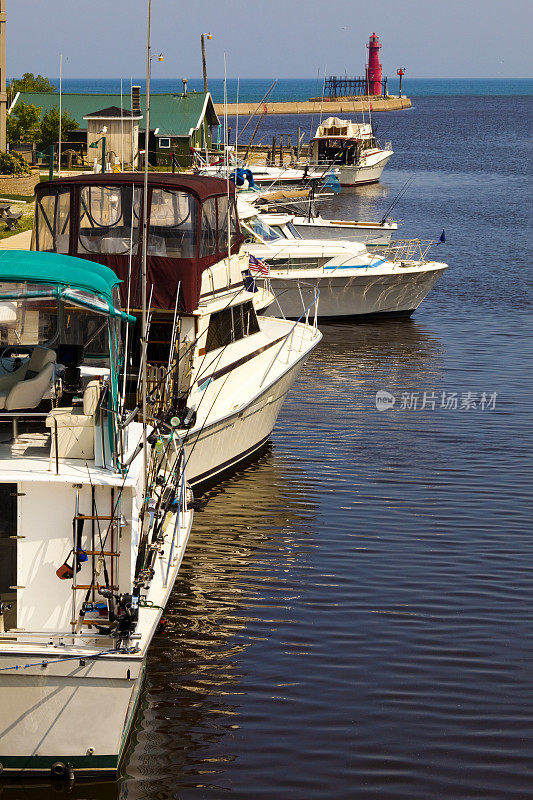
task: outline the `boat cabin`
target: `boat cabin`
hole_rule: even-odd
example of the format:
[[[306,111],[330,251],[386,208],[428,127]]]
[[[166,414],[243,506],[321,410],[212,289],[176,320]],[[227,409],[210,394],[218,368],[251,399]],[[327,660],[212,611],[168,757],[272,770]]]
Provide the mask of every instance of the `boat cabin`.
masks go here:
[[[234,185],[221,179],[178,174],[152,173],[148,177],[148,203],[147,280],[152,309],[191,313],[197,310],[202,290],[202,276],[205,270],[227,257],[228,253],[237,253],[242,240],[236,212]],[[75,176],[42,183],[36,187],[36,207],[31,249],[65,254],[97,262],[111,268],[121,280],[121,303],[123,308],[139,309],[141,304],[141,285],[143,182],[143,173],[122,173]]]
[[[31,431],[38,436],[29,448],[41,466],[47,471],[50,457],[57,463],[60,458],[82,458],[103,463],[116,461],[118,432],[115,417],[118,393],[118,377],[122,360],[121,323],[136,320],[120,311],[119,281],[115,274],[102,265],[90,264],[65,256],[18,251],[0,252],[0,422],[6,423],[0,448],[0,460],[12,461],[18,451],[19,421],[31,418]]]
[[[342,166],[356,166],[363,151],[377,147],[376,141],[373,135],[371,124],[365,123],[357,123],[332,117],[327,119],[318,127],[314,138],[311,143],[312,152],[311,162],[323,164],[330,163]]]

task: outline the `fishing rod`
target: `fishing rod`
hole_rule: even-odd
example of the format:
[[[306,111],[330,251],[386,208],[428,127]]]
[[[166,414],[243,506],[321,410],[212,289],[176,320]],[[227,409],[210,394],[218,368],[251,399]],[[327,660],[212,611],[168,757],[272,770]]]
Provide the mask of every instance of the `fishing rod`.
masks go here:
[[[394,199],[390,205],[385,212],[381,220],[381,224],[384,224],[388,215],[392,210],[405,192],[409,184],[413,181],[415,176],[413,175],[407,179]]]

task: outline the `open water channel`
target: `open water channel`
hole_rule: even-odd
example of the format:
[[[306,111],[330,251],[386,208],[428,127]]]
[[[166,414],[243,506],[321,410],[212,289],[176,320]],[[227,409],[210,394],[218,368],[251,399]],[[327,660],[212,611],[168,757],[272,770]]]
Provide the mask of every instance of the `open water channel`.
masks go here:
[[[451,266],[410,321],[323,325],[324,338],[287,399],[268,450],[258,461],[211,489],[207,509],[196,515],[192,537],[167,612],[167,632],[153,643],[142,705],[120,782],[73,785],[70,798],[232,800],[503,800],[533,797],[533,528],[531,514],[531,359],[533,348],[527,302],[532,288],[529,217],[531,97],[419,97],[410,111],[375,116],[379,138],[392,140],[395,153],[379,185],[344,191],[323,206],[324,216],[376,218],[381,215],[409,177],[414,176],[393,215],[404,222],[398,236],[437,239],[445,227],[447,242],[434,252]],[[56,796],[51,790],[29,784],[0,788],[1,798]],[[262,133],[293,132],[312,120],[272,117]],[[386,389],[396,400],[391,410],[377,411],[375,392]]]

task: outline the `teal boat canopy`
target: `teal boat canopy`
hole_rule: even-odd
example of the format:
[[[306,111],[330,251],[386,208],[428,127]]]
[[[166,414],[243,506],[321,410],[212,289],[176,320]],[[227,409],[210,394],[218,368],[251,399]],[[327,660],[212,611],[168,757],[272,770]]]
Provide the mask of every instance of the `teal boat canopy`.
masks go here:
[[[113,289],[122,282],[110,268],[94,262],[67,255],[45,252],[14,250],[0,251],[0,282],[23,282],[90,291],[107,302],[111,316],[119,316],[129,322],[134,322],[135,318],[120,311],[114,304]]]

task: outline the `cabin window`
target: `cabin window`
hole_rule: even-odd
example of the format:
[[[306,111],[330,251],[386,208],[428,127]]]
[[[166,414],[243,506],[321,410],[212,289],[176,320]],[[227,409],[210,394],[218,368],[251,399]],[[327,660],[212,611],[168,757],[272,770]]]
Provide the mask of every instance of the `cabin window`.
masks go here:
[[[84,186],[80,192],[79,230],[78,253],[115,254],[125,255],[136,250],[139,236],[139,223],[141,200],[141,189],[128,186],[119,187],[107,186]]]
[[[170,148],[171,144],[171,142],[170,138],[159,138],[159,147],[163,149],[163,148],[166,149]]]
[[[196,258],[197,230],[197,200],[192,196],[182,191],[169,191],[161,189],[153,189],[150,210],[150,232],[148,242],[148,254],[176,258]]]
[[[246,301],[245,303],[229,307],[211,315],[207,334],[206,353],[219,348],[260,331],[259,325],[252,301]]]
[[[31,250],[53,252],[65,254],[69,254],[70,224],[70,189],[54,190],[47,194],[39,197],[36,202],[34,224],[31,246]]]
[[[202,206],[201,229],[200,257],[216,254],[217,250],[216,221],[216,198],[212,198],[205,201]]]

